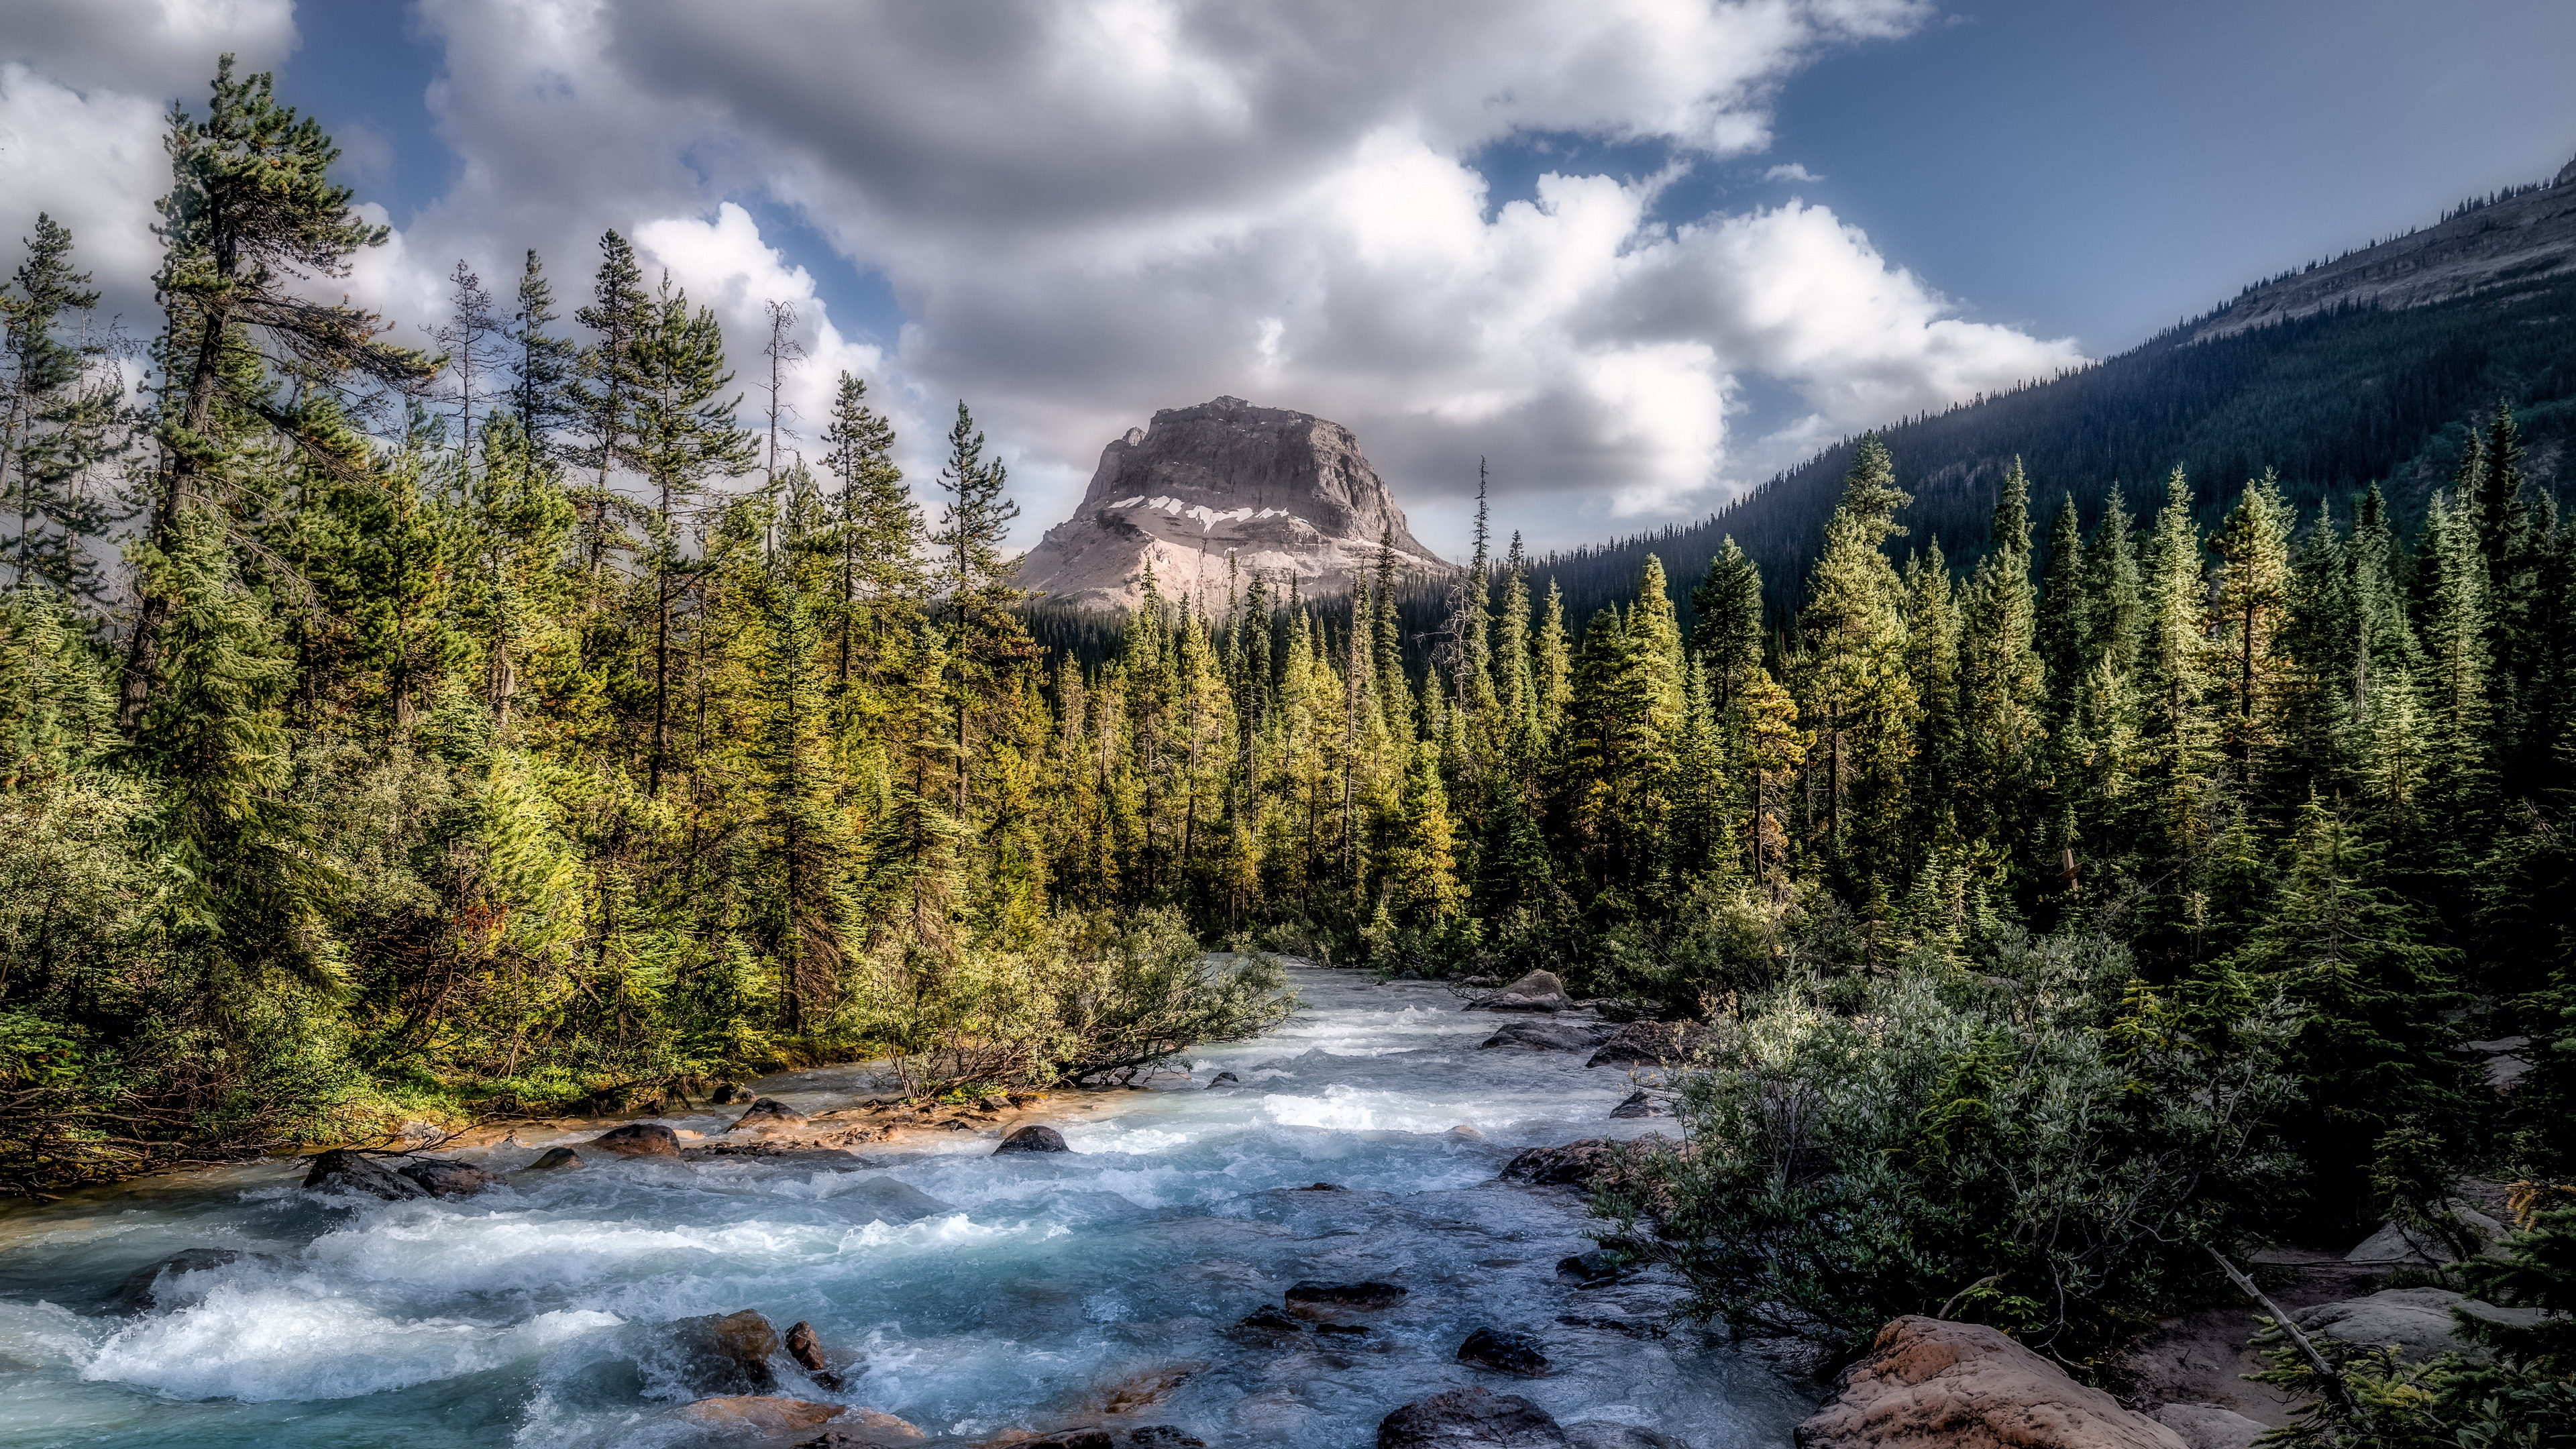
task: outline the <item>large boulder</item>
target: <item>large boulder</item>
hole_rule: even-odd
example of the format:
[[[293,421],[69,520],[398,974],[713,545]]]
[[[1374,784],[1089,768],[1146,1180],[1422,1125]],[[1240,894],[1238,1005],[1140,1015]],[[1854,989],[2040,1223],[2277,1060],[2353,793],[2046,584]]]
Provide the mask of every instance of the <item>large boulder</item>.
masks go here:
[[[1484,1049],[1511,1049],[1572,1052],[1588,1051],[1600,1044],[1614,1030],[1605,1023],[1530,1021],[1507,1023],[1479,1045]]]
[[[2454,1338],[2454,1309],[2478,1318],[2521,1326],[2538,1320],[2539,1310],[2500,1307],[2440,1288],[2385,1289],[2362,1298],[2329,1303],[2295,1311],[2292,1316],[2303,1329],[2356,1345],[2395,1346],[2406,1359],[2423,1360],[2454,1350],[2471,1362],[2486,1362],[2491,1354],[2483,1347]]]
[[[316,1155],[302,1185],[309,1190],[360,1194],[396,1201],[426,1196],[428,1191],[382,1159],[343,1149],[332,1149]]]
[[[1354,1283],[1334,1283],[1317,1280],[1305,1280],[1292,1285],[1285,1294],[1285,1301],[1292,1306],[1379,1309],[1390,1307],[1408,1295],[1408,1290],[1401,1285],[1380,1281],[1367,1281]]]
[[[1556,1013],[1576,1009],[1577,1004],[1567,993],[1560,978],[1547,970],[1534,970],[1515,980],[1491,995],[1472,1003],[1470,1007],[1501,1011]]]
[[[764,1132],[807,1125],[807,1117],[773,1098],[759,1097],[728,1130],[733,1132],[748,1131]]]
[[[2445,1236],[2390,1220],[2346,1255],[2346,1262],[2367,1267],[2417,1266],[2453,1262],[2459,1254]],[[2466,1236],[2489,1248],[2506,1237],[2506,1228],[2494,1218],[2463,1202],[2447,1201],[2438,1205],[2436,1210],[2450,1214]]]
[[[2256,1437],[2266,1431],[2266,1425],[2222,1406],[2194,1403],[2161,1404],[2148,1412],[2157,1422],[2174,1431],[2190,1449],[2249,1449]]]
[[[443,1159],[418,1159],[395,1169],[433,1197],[460,1197],[479,1192],[495,1183],[498,1179],[484,1169],[460,1162]]]
[[[1565,1424],[1562,1428],[1568,1440],[1578,1449],[1690,1449],[1683,1441],[1657,1431],[1619,1422],[1594,1420]]]
[[[1585,1139],[1554,1147],[1537,1147],[1524,1150],[1511,1159],[1500,1174],[1500,1180],[1542,1186],[1563,1185],[1592,1190],[1618,1168],[1623,1149],[1639,1149],[1670,1144],[1660,1133],[1649,1133],[1627,1144],[1604,1139]]]
[[[1613,1108],[1609,1115],[1613,1119],[1639,1119],[1671,1115],[1671,1109],[1662,1101],[1643,1088],[1634,1091]]]
[[[654,1367],[662,1368],[696,1395],[728,1397],[769,1395],[778,1385],[771,1358],[781,1347],[776,1330],[759,1311],[746,1309],[725,1315],[707,1315],[671,1321],[661,1327],[650,1355]]]
[[[110,1307],[119,1314],[151,1313],[177,1307],[201,1295],[202,1288],[183,1282],[188,1276],[247,1262],[264,1266],[286,1267],[286,1260],[273,1255],[228,1248],[190,1248],[168,1255],[130,1273],[110,1296]]]
[[[610,1130],[582,1145],[600,1151],[620,1156],[650,1156],[677,1157],[680,1153],[679,1140],[671,1128],[655,1123],[630,1123]]]
[[[682,1407],[678,1412],[681,1417],[708,1428],[735,1433],[759,1432],[772,1434],[815,1428],[840,1417],[845,1411],[844,1406],[771,1395],[730,1395],[703,1398]]]
[[[1540,1340],[1528,1333],[1486,1326],[1475,1329],[1456,1352],[1456,1362],[1526,1377],[1539,1377],[1549,1372],[1551,1366]]]
[[[1585,1066],[1674,1066],[1688,1062],[1705,1036],[1706,1028],[1697,1024],[1638,1021],[1624,1025],[1602,1042]]]
[[[1377,1438],[1378,1449],[1518,1449],[1569,1449],[1569,1436],[1542,1408],[1524,1397],[1472,1388],[1447,1392],[1403,1405],[1380,1422]]]
[[[1063,1137],[1056,1129],[1038,1123],[1019,1128],[1007,1135],[996,1150],[995,1155],[1039,1153],[1065,1153],[1071,1150]]]
[[[1799,1449],[2188,1449],[2172,1429],[2120,1406],[2110,1395],[2075,1383],[2054,1365],[1993,1328],[1910,1315],[1885,1325],[1867,1355],[1838,1380],[1836,1397],[1795,1431]]]

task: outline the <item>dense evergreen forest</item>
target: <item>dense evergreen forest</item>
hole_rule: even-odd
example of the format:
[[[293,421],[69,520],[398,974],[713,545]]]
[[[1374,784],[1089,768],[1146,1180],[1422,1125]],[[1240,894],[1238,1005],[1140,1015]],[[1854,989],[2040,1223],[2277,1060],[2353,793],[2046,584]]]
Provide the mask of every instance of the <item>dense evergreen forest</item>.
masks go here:
[[[2156,505],[2164,477],[2178,465],[2196,479],[2245,479],[2273,472],[2287,500],[2302,516],[2379,482],[2396,520],[2420,528],[2432,493],[2455,478],[2474,415],[2505,399],[2517,409],[2535,491],[2559,494],[2576,476],[2565,464],[2576,436],[2576,277],[2501,282],[2450,303],[2394,310],[2354,306],[2197,342],[2198,318],[2106,362],[1896,424],[1878,432],[1915,496],[1906,518],[1917,540],[1938,542],[1953,560],[1973,559],[1987,548],[1995,492],[2014,460],[2075,499],[2086,527],[2096,524],[2119,492],[2132,514]],[[1763,568],[1774,612],[1791,612],[1858,442],[1847,439],[1744,495],[1702,523],[1549,555],[1538,565],[1580,614],[1628,594],[1647,551],[1660,555],[1677,578],[1694,578],[1730,537]],[[2226,500],[2205,492],[2200,521],[2214,526]]]
[[[204,116],[175,115],[158,288],[168,316],[135,393],[93,339],[75,238],[41,218],[7,294],[9,567],[1,619],[0,1178],[20,1191],[374,1131],[399,1118],[639,1103],[767,1064],[893,1051],[921,1090],[1093,1078],[1277,1019],[1276,974],[1203,963],[1201,946],[1230,943],[1424,975],[1558,971],[1579,995],[1709,1031],[1680,1107],[1697,1149],[1663,1157],[1627,1207],[1663,1221],[1627,1248],[1680,1266],[1713,1316],[1853,1347],[1890,1316],[1947,1306],[2079,1363],[2156,1313],[2226,1288],[2212,1256],[2287,1238],[2337,1245],[2388,1217],[2450,1232],[2462,1174],[2511,1183],[2532,1236],[2486,1291],[2562,1303],[2576,1237],[2576,985],[2568,953],[2576,535],[2530,480],[2521,420],[2489,397],[2414,526],[2366,480],[2301,506],[2280,481],[2167,474],[2093,517],[2046,468],[2006,470],[1966,559],[1911,524],[1901,445],[1858,440],[1790,612],[1754,557],[1729,543],[1685,581],[1644,555],[1621,600],[1578,618],[1513,541],[1438,595],[1384,572],[1349,599],[1292,608],[1250,579],[1221,612],[1148,600],[1105,636],[1063,616],[1025,615],[1002,549],[1008,481],[961,403],[938,476],[916,495],[863,381],[847,376],[810,465],[743,404],[714,319],[609,232],[575,303],[532,252],[502,301],[460,263],[437,357],[392,345],[385,320],[310,296],[383,233],[355,219],[320,130],[227,69]],[[2436,1443],[2473,1397],[2562,1394],[2570,1345],[2552,1329],[2477,1372],[2344,1363],[2310,1429],[2327,1442],[2407,1442],[2390,1407],[2358,1438],[2356,1384],[2393,1396]],[[754,385],[769,398],[796,359],[783,309]]]

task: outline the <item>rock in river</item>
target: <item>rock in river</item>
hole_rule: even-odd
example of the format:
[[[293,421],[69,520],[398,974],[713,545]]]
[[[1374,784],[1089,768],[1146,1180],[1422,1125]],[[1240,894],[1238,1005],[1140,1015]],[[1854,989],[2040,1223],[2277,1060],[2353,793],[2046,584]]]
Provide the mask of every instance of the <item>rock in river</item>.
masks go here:
[[[532,1170],[551,1170],[583,1166],[583,1160],[577,1152],[570,1148],[561,1146],[549,1149],[529,1165]]]
[[[728,1131],[767,1131],[806,1125],[808,1118],[773,1098],[759,1097]]]
[[[1617,1167],[1623,1149],[1644,1149],[1670,1145],[1661,1133],[1649,1133],[1627,1144],[1599,1138],[1578,1140],[1561,1146],[1528,1148],[1509,1161],[1500,1175],[1500,1180],[1538,1185],[1570,1185],[1589,1191]]]
[[[2077,1384],[2051,1363],[1994,1328],[1909,1314],[1882,1327],[1869,1354],[1842,1374],[1835,1398],[1796,1430],[1798,1449],[2187,1449],[2174,1430],[2122,1407],[2109,1394]]]
[[[1612,1030],[1607,1024],[1574,1022],[1535,1021],[1508,1023],[1479,1045],[1482,1049],[1513,1048],[1528,1050],[1577,1052],[1590,1050],[1602,1043]]]
[[[1609,1115],[1612,1119],[1636,1119],[1671,1115],[1670,1110],[1664,1103],[1642,1088],[1635,1091],[1614,1108]]]
[[[1546,1449],[1564,1449],[1571,1444],[1565,1431],[1543,1410],[1526,1398],[1474,1388],[1456,1390],[1408,1403],[1387,1416],[1378,1427],[1377,1449]]]
[[[470,1195],[491,1185],[496,1179],[487,1171],[464,1163],[441,1159],[420,1159],[401,1166],[397,1171],[434,1197],[457,1197]]]
[[[1389,1307],[1407,1296],[1408,1290],[1401,1285],[1380,1281],[1349,1283],[1333,1283],[1316,1280],[1304,1280],[1287,1289],[1285,1300],[1292,1305],[1347,1307],[1378,1309]]]
[[[1038,1124],[1031,1124],[1017,1129],[1004,1138],[994,1155],[1028,1153],[1065,1153],[1071,1150],[1057,1129]]]
[[[174,1308],[198,1296],[178,1279],[246,1261],[265,1266],[285,1266],[285,1260],[272,1255],[227,1248],[190,1248],[170,1255],[129,1273],[110,1297],[110,1307],[119,1314],[147,1313]]]
[[[403,1200],[426,1195],[423,1188],[382,1160],[344,1149],[333,1149],[316,1155],[302,1185],[311,1190],[367,1194],[389,1200]]]
[[[776,1330],[760,1312],[748,1309],[725,1315],[711,1315],[675,1320],[663,1325],[650,1358],[652,1367],[663,1369],[699,1396],[763,1396],[776,1388],[776,1373],[768,1360],[780,1348]]]
[[[1586,1065],[1590,1067],[1652,1065],[1674,1066],[1687,1062],[1705,1036],[1706,1028],[1694,1024],[1639,1021],[1623,1026],[1605,1040]]]
[[[1471,1007],[1502,1011],[1553,1013],[1574,1010],[1577,1005],[1567,993],[1560,978],[1547,970],[1534,970],[1515,980],[1492,995],[1472,1003]]]
[[[607,1131],[583,1145],[620,1156],[678,1156],[680,1151],[676,1134],[668,1127],[653,1123],[630,1123]]]
[[[1547,1373],[1551,1367],[1536,1336],[1514,1330],[1480,1327],[1470,1334],[1455,1355],[1457,1362],[1527,1377],[1538,1377]]]

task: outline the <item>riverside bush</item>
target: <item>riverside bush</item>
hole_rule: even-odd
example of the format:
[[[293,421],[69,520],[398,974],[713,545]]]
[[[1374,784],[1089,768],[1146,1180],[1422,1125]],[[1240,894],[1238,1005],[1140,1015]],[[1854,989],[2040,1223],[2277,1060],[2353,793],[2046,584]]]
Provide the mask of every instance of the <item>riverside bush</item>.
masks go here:
[[[1647,1151],[1600,1202],[1623,1242],[1681,1270],[1693,1288],[1692,1309],[1742,1334],[1803,1336],[1854,1353],[1890,1318],[1915,1312],[1986,1321],[2063,1358],[2089,1351],[2200,1285],[2207,1272],[2196,1244],[2226,1242],[2262,1221],[2266,1200],[2296,1167],[2273,1147],[2275,1126],[2298,1092],[2281,1063],[2292,1022],[2277,1002],[2196,1031],[2173,996],[2131,978],[2127,951],[2100,937],[2056,936],[2006,952],[2020,976],[1987,978],[1917,956],[1884,978],[1840,978],[1861,997],[1849,1013],[1832,1008],[1825,983],[1804,976],[1744,1001],[1740,1014],[1719,1017],[1680,1085],[1678,1146]]]

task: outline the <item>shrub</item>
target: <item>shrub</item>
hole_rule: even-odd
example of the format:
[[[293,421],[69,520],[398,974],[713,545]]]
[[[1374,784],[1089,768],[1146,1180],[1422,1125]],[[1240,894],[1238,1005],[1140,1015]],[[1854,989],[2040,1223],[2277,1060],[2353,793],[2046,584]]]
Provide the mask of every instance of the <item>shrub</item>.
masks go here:
[[[1889,1319],[1909,1312],[1978,1318],[2065,1356],[2101,1344],[2205,1275],[2195,1243],[2227,1240],[2249,1224],[2291,1165],[2270,1148],[2271,1124],[2296,1091],[2278,1064],[2289,1023],[2277,1005],[2235,1020],[2224,1041],[2182,1029],[2176,1005],[2128,976],[2127,952],[2106,941],[2056,937],[2012,953],[2020,981],[1916,963],[1883,978],[1839,977],[1858,1002],[1849,1014],[1829,1008],[1827,984],[1806,976],[1749,1000],[1740,1016],[1718,1019],[1682,1084],[1679,1145],[1648,1151],[1600,1203],[1628,1243],[1679,1268],[1695,1290],[1691,1309],[1743,1333],[1804,1336],[1855,1353]],[[1650,1240],[1635,1232],[1639,1218],[1655,1219]]]

